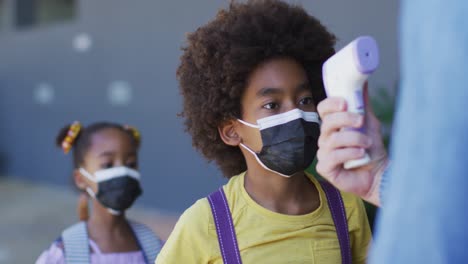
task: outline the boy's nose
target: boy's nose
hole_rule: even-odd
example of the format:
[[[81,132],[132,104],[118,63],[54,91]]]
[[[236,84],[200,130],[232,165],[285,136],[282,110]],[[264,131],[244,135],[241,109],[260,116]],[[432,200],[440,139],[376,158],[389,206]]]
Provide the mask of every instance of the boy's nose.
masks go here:
[[[281,110],[282,113],[290,111],[294,109],[299,108],[299,107],[294,100],[290,99],[292,100],[286,100],[288,101],[284,102],[282,106],[283,106]]]

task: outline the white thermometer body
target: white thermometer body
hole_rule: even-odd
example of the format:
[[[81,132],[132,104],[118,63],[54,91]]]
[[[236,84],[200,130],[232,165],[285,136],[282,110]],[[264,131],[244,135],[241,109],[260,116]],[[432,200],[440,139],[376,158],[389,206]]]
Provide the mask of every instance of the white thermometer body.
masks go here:
[[[341,97],[346,99],[348,111],[365,115],[365,105],[363,95],[363,86],[370,74],[372,74],[378,66],[379,62],[379,53],[376,41],[371,37],[365,35],[354,40],[327,60],[323,65],[322,70],[324,86],[328,97]],[[348,161],[344,165],[344,169],[353,169],[368,164],[371,160],[370,156],[366,153],[362,159]],[[366,133],[365,124],[359,132]]]

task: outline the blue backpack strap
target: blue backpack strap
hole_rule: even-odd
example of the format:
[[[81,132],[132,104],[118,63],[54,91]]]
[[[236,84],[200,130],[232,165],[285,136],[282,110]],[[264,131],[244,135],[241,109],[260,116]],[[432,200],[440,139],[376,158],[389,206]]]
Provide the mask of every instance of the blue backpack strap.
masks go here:
[[[85,222],[80,222],[62,231],[62,236],[61,236],[64,248],[65,260],[67,264],[90,264],[90,252],[88,235]]]
[[[236,236],[231,214],[223,188],[222,187],[218,190],[207,197],[210,204],[218,237],[218,241],[220,249],[224,264],[241,264],[242,262]]]
[[[328,203],[335,226],[340,246],[342,259],[342,264],[351,264],[352,262],[350,241],[347,221],[345,209],[341,194],[338,190],[329,183],[325,181],[319,181],[326,195]]]
[[[134,221],[128,221],[134,233],[146,259],[146,263],[150,264],[154,263],[154,262],[162,247],[162,243],[160,239],[156,236],[152,230],[145,225]]]

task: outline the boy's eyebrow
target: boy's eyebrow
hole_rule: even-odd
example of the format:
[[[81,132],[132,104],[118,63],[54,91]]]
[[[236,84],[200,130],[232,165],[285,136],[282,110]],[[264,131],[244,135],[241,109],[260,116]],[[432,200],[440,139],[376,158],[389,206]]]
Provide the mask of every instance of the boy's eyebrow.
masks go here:
[[[267,96],[281,94],[285,92],[282,89],[270,87],[264,87],[257,92],[256,96],[259,97],[263,97]]]
[[[310,89],[311,87],[309,82],[305,82],[301,84],[296,87],[297,92],[306,91],[310,91]]]
[[[272,87],[264,87],[257,92],[257,97],[263,97],[267,96],[276,95],[284,93],[285,92],[281,89]],[[297,92],[308,91],[310,90],[310,85],[307,81],[299,85],[295,88]]]

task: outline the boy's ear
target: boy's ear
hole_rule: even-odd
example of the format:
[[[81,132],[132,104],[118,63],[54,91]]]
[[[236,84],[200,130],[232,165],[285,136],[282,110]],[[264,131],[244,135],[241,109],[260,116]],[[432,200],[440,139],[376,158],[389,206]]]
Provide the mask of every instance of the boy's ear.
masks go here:
[[[87,185],[80,172],[79,169],[75,169],[73,172],[73,176],[75,184],[80,190],[85,190],[87,186]]]
[[[236,129],[236,124],[238,123],[234,120],[229,120],[224,123],[218,127],[218,131],[221,138],[225,144],[232,146],[237,146],[241,143],[241,139]]]

